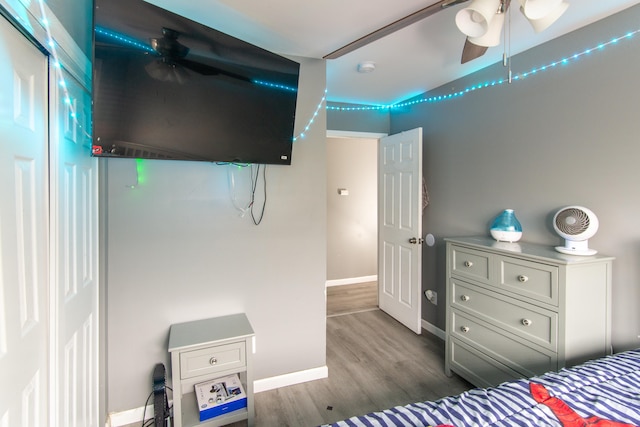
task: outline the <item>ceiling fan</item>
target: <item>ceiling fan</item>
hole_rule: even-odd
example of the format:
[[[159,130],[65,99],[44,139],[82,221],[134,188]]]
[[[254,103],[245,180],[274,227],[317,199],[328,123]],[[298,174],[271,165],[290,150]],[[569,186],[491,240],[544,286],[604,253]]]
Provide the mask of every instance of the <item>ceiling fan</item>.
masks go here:
[[[500,36],[502,29],[505,15],[512,0],[441,0],[374,31],[324,56],[323,59],[335,59],[430,16],[440,11],[459,4],[470,2],[469,6],[459,11],[456,16],[456,26],[467,36],[464,45],[461,58],[463,64],[484,55],[489,47],[496,46],[500,43]],[[519,0],[521,11],[529,21],[537,33],[544,30],[562,15],[569,6],[564,0]]]
[[[147,71],[151,76],[160,80],[175,80],[180,83],[189,78],[184,69],[188,69],[198,74],[206,76],[223,75],[250,83],[250,79],[245,76],[204,63],[193,60],[187,58],[191,49],[178,41],[180,34],[179,32],[170,28],[162,27],[162,37],[150,39],[150,46],[153,51],[159,55],[159,59],[150,63],[145,67]]]

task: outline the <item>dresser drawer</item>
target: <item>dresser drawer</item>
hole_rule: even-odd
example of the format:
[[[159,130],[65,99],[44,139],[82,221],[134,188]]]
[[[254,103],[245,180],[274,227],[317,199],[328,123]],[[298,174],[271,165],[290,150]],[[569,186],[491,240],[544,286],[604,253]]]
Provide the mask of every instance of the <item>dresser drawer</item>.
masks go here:
[[[557,336],[558,316],[555,312],[531,305],[515,299],[496,294],[491,295],[483,292],[478,287],[459,281],[451,280],[451,307],[474,315],[500,328],[522,337],[549,350],[557,351]]]
[[[240,368],[246,366],[246,356],[245,341],[234,343],[180,353],[180,369],[181,379],[191,378],[202,375],[207,375],[226,370]]]
[[[497,277],[499,286],[504,289],[519,295],[556,306],[558,305],[558,267],[507,257],[498,257]]]
[[[451,338],[448,342],[448,352],[451,364],[451,369],[478,387],[490,387],[495,386],[503,382],[513,380],[524,376],[506,366],[487,356],[461,341]]]
[[[533,346],[524,344],[515,337],[509,336],[492,326],[456,310],[453,310],[451,321],[451,334],[462,341],[465,341],[515,370],[528,377],[557,369],[557,354],[548,350],[544,351]]]
[[[488,284],[490,281],[490,260],[488,254],[472,249],[451,245],[449,255],[451,262],[451,274]]]

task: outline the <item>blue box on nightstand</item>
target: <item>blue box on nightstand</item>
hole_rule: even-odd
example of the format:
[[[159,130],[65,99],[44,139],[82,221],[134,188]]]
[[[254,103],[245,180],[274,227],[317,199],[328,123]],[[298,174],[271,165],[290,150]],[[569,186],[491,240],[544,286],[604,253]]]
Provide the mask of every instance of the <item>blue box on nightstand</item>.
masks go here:
[[[241,383],[237,374],[204,382],[195,385],[195,390],[200,418],[200,422],[247,407],[247,398]]]

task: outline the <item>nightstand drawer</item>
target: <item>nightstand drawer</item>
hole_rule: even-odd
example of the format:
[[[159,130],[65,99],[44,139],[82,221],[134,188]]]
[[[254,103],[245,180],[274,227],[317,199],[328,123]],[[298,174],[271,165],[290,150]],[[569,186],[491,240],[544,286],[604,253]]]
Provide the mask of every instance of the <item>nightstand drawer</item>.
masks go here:
[[[505,296],[484,294],[472,285],[467,285],[462,282],[452,280],[451,287],[452,291],[451,302],[452,307],[474,315],[496,326],[553,351],[557,351],[557,313],[516,300]]]
[[[458,311],[454,310],[452,314],[451,325],[451,334],[461,340],[470,344],[515,370],[528,377],[534,376],[538,373],[557,370],[557,354],[551,351],[540,349],[531,345],[527,345],[513,337],[508,335],[496,328],[479,320]]]
[[[558,267],[535,263],[508,257],[500,257],[498,260],[498,276],[499,286],[504,289],[517,294],[556,306],[558,305]]]
[[[181,379],[185,379],[203,375],[208,375],[216,372],[244,367],[246,364],[246,356],[245,341],[212,347],[186,352],[180,353],[180,368]]]
[[[449,255],[451,260],[451,274],[461,276],[484,283],[490,283],[490,261],[488,255],[485,253],[471,249],[454,246],[451,246],[450,253]]]

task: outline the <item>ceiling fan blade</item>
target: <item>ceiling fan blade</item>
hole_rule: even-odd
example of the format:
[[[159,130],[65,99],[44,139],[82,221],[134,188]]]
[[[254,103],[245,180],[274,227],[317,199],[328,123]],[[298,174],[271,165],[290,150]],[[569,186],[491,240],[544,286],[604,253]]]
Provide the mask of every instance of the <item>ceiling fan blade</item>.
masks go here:
[[[242,75],[209,65],[203,63],[185,59],[178,59],[180,60],[175,60],[175,62],[199,74],[207,76],[218,75],[223,75],[239,80],[247,82],[251,82],[250,79]]]
[[[465,63],[478,58],[485,54],[488,49],[488,46],[484,46],[478,45],[470,41],[468,36],[467,37],[463,48],[461,60],[461,64]],[[502,0],[501,7],[501,13],[506,14],[510,5],[511,0]]]
[[[335,59],[395,32],[432,15],[446,8],[469,1],[467,0],[441,0],[433,4],[393,22],[358,39],[324,56],[323,59]]]
[[[470,39],[466,38],[462,53],[461,64],[468,62],[484,55],[488,49],[488,47],[476,45],[468,40]]]

